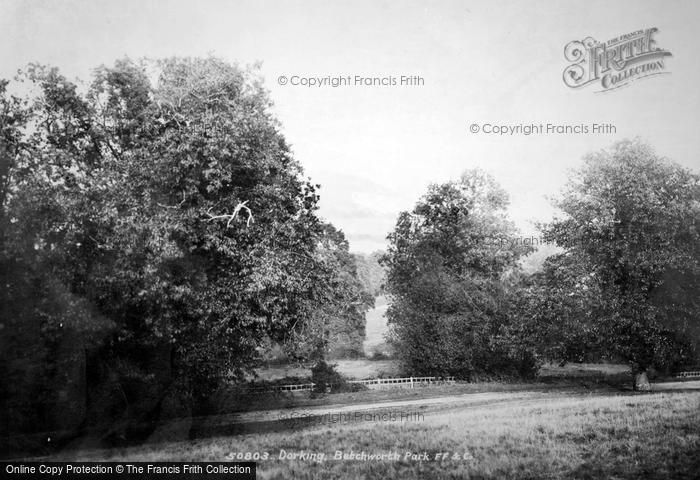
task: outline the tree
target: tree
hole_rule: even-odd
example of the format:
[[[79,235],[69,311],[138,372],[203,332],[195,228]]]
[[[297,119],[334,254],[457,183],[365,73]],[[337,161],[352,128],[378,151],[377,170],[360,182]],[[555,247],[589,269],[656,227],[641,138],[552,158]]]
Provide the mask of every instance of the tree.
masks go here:
[[[331,224],[325,223],[318,239],[315,254],[319,268],[315,271],[314,284],[319,286],[307,321],[299,325],[299,329],[292,329],[286,341],[286,346],[294,358],[320,363],[332,358],[357,357],[362,355],[365,335],[365,314],[374,304],[373,296],[364,288],[358,277],[356,259],[349,251],[349,244],[343,233]]]
[[[430,186],[426,195],[419,200],[412,212],[401,212],[394,232],[389,235],[390,246],[383,261],[387,267],[387,290],[390,296],[390,306],[387,313],[394,348],[406,369],[415,374],[455,375],[468,379],[480,374],[530,374],[535,367],[532,352],[515,348],[506,341],[508,326],[508,293],[502,277],[516,267],[516,260],[529,249],[511,241],[516,231],[512,223],[506,219],[507,194],[491,177],[479,171],[466,171],[459,181]]]
[[[303,179],[301,166],[294,160],[270,110],[270,101],[256,73],[214,58],[173,58],[160,61],[117,61],[114,67],[98,67],[85,94],[55,68],[32,65],[19,77],[33,90],[26,102],[7,95],[2,82],[0,124],[2,131],[2,259],[9,293],[3,300],[3,314],[17,319],[3,330],[3,342],[13,345],[20,337],[40,332],[38,345],[72,345],[91,387],[88,408],[104,407],[101,412],[89,411],[89,417],[143,419],[158,412],[164,398],[176,392],[195,406],[203,403],[225,373],[240,379],[256,365],[260,345],[269,339],[282,341],[293,326],[305,323],[334,286],[316,280],[328,281],[317,243],[326,228],[317,217],[318,187]],[[3,350],[12,372],[3,372],[4,379],[27,373],[16,361],[22,352]],[[39,348],[29,364],[55,368]],[[58,382],[35,381],[51,390]]]
[[[596,282],[590,266],[570,251],[553,255],[545,259],[542,269],[524,277],[513,299],[512,314],[535,341],[539,353],[544,359],[561,362],[592,362],[611,358],[605,351],[601,351],[598,339],[600,335],[596,322],[601,296],[600,285]]]
[[[649,367],[673,368],[691,359],[698,343],[698,324],[700,317],[700,300],[697,295],[700,279],[700,176],[658,155],[648,146],[637,140],[615,143],[611,149],[588,155],[582,169],[574,174],[556,204],[565,215],[545,227],[545,236],[565,248],[572,265],[585,265],[585,268],[570,268],[571,281],[562,286],[566,295],[580,296],[580,284],[591,284],[590,292],[595,292],[595,301],[589,302],[585,316],[596,333],[596,342],[589,337],[588,345],[629,361],[632,366],[636,388]]]
[[[3,385],[0,396],[3,412],[3,431],[14,432],[49,425],[59,429],[67,428],[81,421],[85,412],[84,385],[78,385],[82,371],[80,355],[66,346],[88,344],[108,324],[99,317],[90,320],[91,309],[88,302],[76,295],[51,273],[62,269],[57,257],[56,237],[71,235],[65,229],[65,219],[60,204],[67,181],[72,181],[74,165],[65,165],[64,176],[51,171],[55,157],[50,157],[42,147],[42,132],[35,127],[36,107],[29,100],[10,95],[7,90],[8,82],[0,81],[0,159],[2,183],[0,214],[0,285],[0,374]],[[57,404],[62,395],[66,401]]]

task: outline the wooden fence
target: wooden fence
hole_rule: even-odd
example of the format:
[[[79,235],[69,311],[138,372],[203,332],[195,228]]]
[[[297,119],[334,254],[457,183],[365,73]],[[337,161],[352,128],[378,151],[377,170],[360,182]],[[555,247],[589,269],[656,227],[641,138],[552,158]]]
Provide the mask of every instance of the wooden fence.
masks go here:
[[[380,378],[361,380],[350,380],[346,382],[349,384],[357,384],[364,385],[370,388],[381,388],[402,387],[414,388],[414,386],[428,386],[436,384],[455,383],[455,378],[450,376],[446,377],[408,377],[386,378]],[[317,385],[314,383],[274,385],[248,387],[243,390],[248,394],[260,394],[280,392],[311,391]],[[686,371],[677,373],[675,378],[700,378],[700,370],[696,371]],[[327,390],[332,390],[334,385],[327,383]]]
[[[351,384],[374,385],[385,385],[406,384],[410,384],[411,388],[415,384],[427,384],[429,385],[435,383],[451,383],[455,381],[455,377],[403,377],[399,378],[380,378],[364,380],[353,380],[346,382]]]
[[[285,391],[299,391],[312,390],[316,384],[312,383],[305,383],[303,384],[275,385],[273,386],[261,386],[249,387],[244,390],[248,393],[267,393]]]
[[[374,386],[379,388],[396,386],[414,388],[414,386],[427,386],[435,384],[455,383],[455,377],[402,377],[400,378],[381,378],[362,380],[350,380],[346,383],[364,385],[370,388]],[[316,383],[305,383],[303,384],[297,384],[249,387],[245,389],[245,393],[252,394],[261,394],[279,392],[310,391],[314,389]],[[327,384],[325,389],[330,390],[334,387],[331,384]]]

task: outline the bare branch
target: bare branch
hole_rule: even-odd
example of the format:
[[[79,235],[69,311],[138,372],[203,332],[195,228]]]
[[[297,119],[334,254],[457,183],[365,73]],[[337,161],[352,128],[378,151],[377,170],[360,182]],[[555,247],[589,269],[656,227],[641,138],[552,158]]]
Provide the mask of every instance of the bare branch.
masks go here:
[[[238,216],[241,210],[243,209],[247,211],[248,217],[246,223],[248,227],[253,220],[253,216],[250,208],[246,206],[247,201],[243,201],[245,202],[238,203],[231,214],[212,215],[210,207],[206,213],[209,217],[207,221],[211,221],[221,219],[229,219],[225,228],[229,228],[234,219]]]

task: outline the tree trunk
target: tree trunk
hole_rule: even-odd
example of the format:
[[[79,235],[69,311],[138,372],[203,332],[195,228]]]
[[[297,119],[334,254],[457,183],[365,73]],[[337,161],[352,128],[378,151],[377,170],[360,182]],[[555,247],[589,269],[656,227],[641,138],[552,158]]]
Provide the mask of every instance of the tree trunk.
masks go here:
[[[649,382],[647,374],[646,369],[641,369],[633,373],[634,380],[633,387],[633,391],[651,391],[651,386]]]

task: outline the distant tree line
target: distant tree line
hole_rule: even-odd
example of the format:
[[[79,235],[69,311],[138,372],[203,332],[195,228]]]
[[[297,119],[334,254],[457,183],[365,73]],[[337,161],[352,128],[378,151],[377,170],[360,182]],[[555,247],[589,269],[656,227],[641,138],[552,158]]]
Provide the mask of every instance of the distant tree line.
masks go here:
[[[380,262],[384,252],[382,251],[376,251],[369,254],[358,253],[354,254],[357,270],[358,277],[362,284],[365,290],[375,297],[381,295],[383,292],[382,288],[386,280],[386,269]]]

